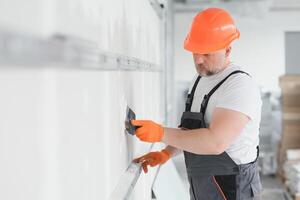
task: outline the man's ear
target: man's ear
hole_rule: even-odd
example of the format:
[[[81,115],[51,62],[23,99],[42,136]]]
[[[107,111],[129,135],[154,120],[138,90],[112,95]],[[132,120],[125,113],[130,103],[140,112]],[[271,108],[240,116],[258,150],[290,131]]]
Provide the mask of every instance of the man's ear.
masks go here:
[[[226,49],[225,56],[228,57],[230,55],[231,51],[231,46],[230,46],[226,47]]]

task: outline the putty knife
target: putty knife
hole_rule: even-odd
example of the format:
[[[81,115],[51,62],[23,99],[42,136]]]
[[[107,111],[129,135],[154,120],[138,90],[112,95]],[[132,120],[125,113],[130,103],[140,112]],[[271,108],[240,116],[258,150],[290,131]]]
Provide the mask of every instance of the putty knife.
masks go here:
[[[136,118],[136,116],[134,112],[127,106],[126,114],[125,123],[125,130],[128,134],[132,135],[136,135],[135,134],[136,129],[140,127],[141,126],[134,126],[131,122],[131,120],[135,120]]]

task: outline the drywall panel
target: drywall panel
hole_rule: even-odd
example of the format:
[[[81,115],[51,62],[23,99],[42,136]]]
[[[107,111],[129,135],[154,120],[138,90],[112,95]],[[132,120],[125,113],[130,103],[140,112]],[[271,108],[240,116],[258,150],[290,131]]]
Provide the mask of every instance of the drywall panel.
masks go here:
[[[0,2],[0,29],[5,29],[14,30],[47,37],[55,35],[62,35],[74,39],[84,40],[95,43],[101,50],[139,58],[153,63],[160,64],[162,54],[160,52],[163,41],[161,40],[162,30],[161,31],[162,22],[148,0],[112,0],[108,1],[104,0],[30,0],[26,1],[10,0],[5,0]]]
[[[57,1],[56,5],[56,12],[54,22],[54,28],[53,32],[78,37],[96,42],[101,50],[132,56],[145,60],[159,64],[160,62],[160,48],[161,22],[157,14],[148,0],[112,0],[108,1],[104,0],[66,0],[64,1]]]
[[[107,199],[115,188],[132,159],[147,153],[150,149],[150,145],[124,133],[124,122],[127,104],[133,109],[139,119],[150,119],[160,123],[164,122],[164,112],[162,78],[164,77],[162,72],[139,71],[109,71],[93,70],[89,68],[81,69],[77,67],[66,69],[64,65],[40,66],[24,66],[17,60],[18,66],[0,66],[0,89],[1,93],[0,104],[0,178],[0,199],[48,200],[52,199],[61,200],[70,199],[79,200],[86,199],[91,200]],[[162,23],[148,1],[132,0],[115,0],[111,1],[81,0],[70,1],[34,0],[21,2],[14,0],[2,2],[0,8],[0,29],[6,29],[38,35],[42,38],[59,34],[69,39],[70,43],[91,44],[98,47],[99,52],[103,51],[133,57],[160,65],[162,53]],[[151,199],[151,188],[155,173],[154,169],[148,175],[141,175],[130,199]]]
[[[127,105],[131,105],[138,117],[149,118],[161,123],[162,117],[159,107],[160,91],[159,74],[150,72],[106,72],[90,70],[74,70],[49,68],[43,69],[22,69],[17,67],[12,69],[1,69],[0,82],[1,97],[0,102],[0,128],[0,177],[0,199],[46,200],[55,199],[59,200],[70,199],[78,200],[107,199],[117,184],[121,176],[130,163],[132,159],[149,151],[150,144],[141,142],[135,137],[124,134],[124,120]],[[137,187],[132,195],[132,199],[151,199],[151,186],[156,171],[152,171],[152,173],[142,176]]]
[[[37,35],[45,35],[50,32],[53,28],[52,27],[53,18],[54,14],[54,1],[48,0],[28,0],[24,1],[14,0],[1,0],[0,7],[0,29],[6,29],[23,32],[28,32]]]
[[[47,177],[51,176],[47,171],[51,166],[46,165],[47,159],[52,160],[51,153],[45,144],[47,142],[46,135],[38,134],[50,126],[43,127],[44,122],[42,115],[47,108],[42,106],[42,94],[44,89],[48,89],[43,84],[42,72],[38,72],[31,70],[15,70],[1,69],[0,78],[1,97],[0,100],[0,159],[0,199],[31,199],[35,200],[39,199],[43,199],[43,192],[44,186],[43,182],[47,182]]]

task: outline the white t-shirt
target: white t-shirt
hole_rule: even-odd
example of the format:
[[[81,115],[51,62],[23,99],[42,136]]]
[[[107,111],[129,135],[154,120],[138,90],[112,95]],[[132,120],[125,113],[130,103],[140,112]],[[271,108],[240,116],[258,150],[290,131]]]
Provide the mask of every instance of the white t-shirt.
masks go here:
[[[226,151],[228,154],[236,164],[245,164],[254,161],[257,155],[257,150],[256,148],[259,143],[259,127],[261,115],[261,109],[262,103],[259,90],[257,86],[254,82],[251,77],[243,73],[238,73],[230,76],[213,94],[210,98],[205,115],[205,120],[207,124],[210,124],[212,116],[213,110],[217,107],[228,109],[240,112],[246,115],[251,119],[243,130]],[[209,93],[209,91],[228,75],[235,70],[243,70],[242,68],[231,63],[226,69],[214,75],[201,78],[195,91],[194,98],[191,109],[192,112],[200,112],[200,106],[203,99],[204,95]],[[194,79],[189,92],[190,92],[193,85],[198,75]]]

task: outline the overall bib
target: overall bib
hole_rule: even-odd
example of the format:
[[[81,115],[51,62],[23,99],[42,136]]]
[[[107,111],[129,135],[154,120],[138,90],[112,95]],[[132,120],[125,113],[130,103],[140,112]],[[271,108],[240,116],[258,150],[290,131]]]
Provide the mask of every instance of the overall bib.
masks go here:
[[[253,199],[257,200],[260,199],[259,194],[261,190],[261,185],[257,167],[257,158],[252,163],[237,165],[225,151],[219,155],[200,155],[184,151],[185,162],[190,186],[190,200],[247,200]],[[207,128],[208,126],[205,122],[205,113],[210,97],[231,75],[238,73],[244,73],[249,75],[245,72],[237,70],[231,73],[215,86],[209,93],[205,95],[201,104],[200,112],[191,112],[191,108],[195,91],[201,77],[199,75],[196,80],[190,93],[187,98],[185,112],[182,114],[180,128],[185,129],[192,129]],[[257,156],[258,158],[259,150],[257,146]]]

